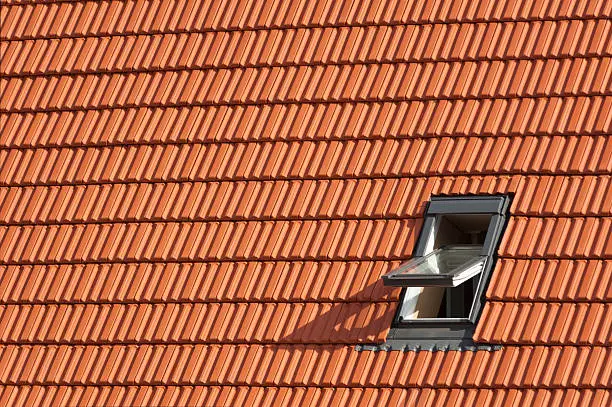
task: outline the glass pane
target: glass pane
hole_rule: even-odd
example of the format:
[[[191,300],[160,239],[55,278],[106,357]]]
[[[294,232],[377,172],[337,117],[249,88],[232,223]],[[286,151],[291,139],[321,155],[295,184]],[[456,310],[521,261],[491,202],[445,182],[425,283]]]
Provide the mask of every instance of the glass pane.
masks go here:
[[[416,275],[452,275],[461,271],[463,265],[479,259],[482,246],[478,245],[473,245],[463,246],[448,246],[438,249],[423,257],[414,259],[401,266],[394,274],[399,276],[407,274]]]
[[[416,257],[383,277],[385,285],[412,287],[422,287],[427,286],[450,287],[458,286],[470,278],[480,273],[484,266],[487,257],[481,255],[482,245],[453,245],[440,248],[423,257]]]

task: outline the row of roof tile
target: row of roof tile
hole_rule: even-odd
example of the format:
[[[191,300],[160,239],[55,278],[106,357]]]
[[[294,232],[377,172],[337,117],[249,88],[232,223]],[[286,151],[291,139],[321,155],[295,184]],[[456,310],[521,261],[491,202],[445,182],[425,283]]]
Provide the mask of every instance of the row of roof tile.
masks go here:
[[[610,404],[612,397],[609,390],[601,389],[449,389],[356,388],[302,387],[245,386],[79,386],[2,385],[0,389],[0,402],[4,405],[37,405],[43,407],[59,405],[69,405],[91,407],[105,405],[200,406],[215,406],[234,405],[254,406],[339,405],[354,407],[363,406],[377,407],[383,405],[397,406],[402,405],[453,407],[466,405],[521,406],[545,407],[551,405],[560,405],[571,407],[603,406]]]
[[[21,305],[0,305],[0,343],[35,344],[175,343],[371,343],[385,340],[396,310],[397,302],[362,302],[324,303],[311,302],[307,303],[235,303],[101,304]],[[519,303],[490,301],[485,303],[484,311],[473,339],[478,342],[548,345],[555,344],[612,346],[612,303]]]
[[[531,258],[544,257],[607,257],[612,256],[612,218],[534,218],[516,217],[511,218],[505,231],[499,251],[501,255]]]
[[[526,344],[583,344],[612,345],[612,303],[582,303],[578,304],[549,302],[545,303],[523,303],[497,302],[487,301],[473,338],[477,342],[509,344],[507,343]]]
[[[1,11],[6,17],[0,28],[0,38],[23,38],[74,35],[72,36],[137,33],[152,33],[170,31],[225,30],[256,28],[343,25],[359,25],[401,23],[416,23],[421,24],[435,22],[562,19],[573,18],[610,17],[612,7],[603,0],[587,0],[573,1],[547,0],[534,4],[508,1],[497,1],[490,0],[473,3],[454,2],[450,0],[431,2],[422,0],[397,2],[388,0],[376,2],[363,1],[353,2],[328,2],[323,0],[286,2],[278,1],[238,1],[228,4],[224,2],[203,0],[195,1],[182,0],[153,3],[133,0],[48,2],[33,3],[29,0],[7,0]],[[22,3],[29,5],[11,5]]]
[[[402,220],[292,221],[152,223],[134,223],[14,227],[0,226],[0,261],[9,263],[102,261],[193,260],[228,260],[251,259],[266,260],[279,259],[335,259],[350,260],[373,259],[402,259],[410,256],[421,221],[417,219]],[[608,232],[606,223],[601,232]]]
[[[0,266],[0,304],[107,303],[213,302],[367,302],[396,301],[400,290],[384,286],[380,277],[398,266],[400,261],[320,261],[279,261],[257,262],[190,263],[132,263],[18,266]],[[486,296],[494,301],[612,302],[612,262],[608,260],[530,260],[501,258],[498,262]]]
[[[325,303],[237,303],[121,304],[0,305],[0,342],[20,344],[35,343],[68,343],[75,344],[94,343],[98,344],[111,343],[342,343],[346,344],[384,342],[394,315],[397,303],[372,302]],[[594,338],[592,343],[600,344],[599,338]],[[585,343],[581,335],[576,342]]]
[[[406,352],[356,352],[352,346],[308,345],[108,345],[99,346],[36,345],[0,345],[0,380],[5,384],[114,384],[129,385],[172,384],[238,385],[352,387],[374,386],[381,387],[412,387],[515,388],[609,388],[612,384],[612,348],[595,346],[576,347],[562,346],[508,346],[499,351],[447,352],[412,351]]]
[[[483,100],[440,100],[372,103],[368,102],[342,103],[204,106],[153,108],[132,108],[77,111],[21,113],[0,113],[0,146],[15,146],[102,145],[122,143],[149,143],[339,139],[432,136],[481,136],[575,134],[585,135],[601,133],[612,134],[612,96],[535,98]]]
[[[515,176],[403,178],[266,181],[245,181],[162,183],[141,183],[86,185],[0,187],[0,224],[42,224],[153,221],[220,220],[278,220],[396,218],[422,217],[426,203],[432,195],[477,194],[516,194],[511,209],[511,214],[534,216],[612,216],[612,181],[610,176]]]
[[[400,260],[410,256],[422,223],[421,219],[386,220],[259,221],[124,223],[72,225],[0,226],[0,261],[7,263],[44,263],[148,261],[289,260]],[[499,251],[501,256],[536,258],[612,258],[612,217],[562,218],[534,218],[514,217],[510,221]]]
[[[122,146],[91,148],[0,149],[0,186],[19,186],[49,184],[74,184],[167,181],[261,180],[396,177],[444,175],[533,174],[612,174],[612,136],[566,136],[543,137],[529,136],[525,137],[468,138],[456,137],[413,139],[363,140],[347,141],[319,141],[154,145]]]
[[[377,62],[398,62],[529,58],[602,56],[612,54],[612,44],[604,40],[610,36],[611,20],[571,20],[563,21],[504,23],[483,23],[383,26],[241,31],[78,38],[27,40],[0,42],[0,54],[4,56],[0,73],[7,75],[42,74],[77,72],[100,73],[100,72],[242,66],[247,67],[306,64],[335,64]]]
[[[292,262],[275,261],[267,262],[181,263],[133,263],[70,265],[0,266],[0,303],[60,303],[183,302],[365,302],[396,301],[399,296],[399,289],[383,286],[380,277],[398,266],[400,261],[385,261],[325,262],[301,261]],[[591,274],[591,279],[598,277]]]
[[[497,264],[488,289],[487,298],[499,301],[536,301],[540,302],[553,301],[599,301],[612,302],[612,262],[608,261],[560,260],[539,260],[507,259],[497,259]]]
[[[607,198],[612,192],[612,185],[607,184],[610,179],[606,176],[599,176],[595,178],[585,177],[580,180],[568,177],[564,178],[543,176],[544,177],[528,177],[523,185],[519,184],[510,212],[518,214],[551,216],[557,214],[575,215],[580,213],[599,214],[607,217],[608,205],[612,208],[612,198]],[[471,192],[469,189],[457,193]],[[593,209],[583,209],[593,206]],[[507,192],[512,192],[509,187]]]
[[[372,64],[213,69],[134,73],[94,74],[0,78],[0,85],[5,89],[0,100],[0,105],[9,111],[24,111],[113,107],[154,106],[170,106],[200,104],[278,103],[284,102],[417,100],[447,98],[477,98],[612,95],[612,57],[535,60]]]

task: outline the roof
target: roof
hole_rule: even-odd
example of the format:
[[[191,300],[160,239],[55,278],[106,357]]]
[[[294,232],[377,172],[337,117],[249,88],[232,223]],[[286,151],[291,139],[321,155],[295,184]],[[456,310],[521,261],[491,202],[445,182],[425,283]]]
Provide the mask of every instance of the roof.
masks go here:
[[[67,0],[4,0],[0,6],[0,293],[0,403],[7,405],[267,405],[271,404],[394,405],[607,405],[612,397],[612,4],[603,0],[557,1],[379,1]],[[461,351],[369,351],[366,345],[384,342],[396,309],[400,290],[383,286],[380,277],[411,257],[431,195],[500,194],[512,195],[511,214],[474,339],[491,350]]]

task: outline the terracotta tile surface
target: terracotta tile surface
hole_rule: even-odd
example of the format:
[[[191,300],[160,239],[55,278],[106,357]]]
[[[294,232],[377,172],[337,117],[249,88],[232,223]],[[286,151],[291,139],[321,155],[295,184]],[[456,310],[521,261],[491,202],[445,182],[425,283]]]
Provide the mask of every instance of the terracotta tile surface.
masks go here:
[[[531,258],[537,257],[554,258],[560,257],[575,258],[609,258],[612,254],[612,242],[609,238],[612,225],[612,218],[582,218],[578,217],[570,218],[534,218],[518,217],[510,219],[499,250],[501,255],[512,257]],[[512,241],[509,236],[516,236]]]
[[[485,306],[478,329],[475,334],[475,340],[486,342],[513,343],[548,344],[599,344],[608,346],[612,344],[612,305],[602,303],[582,303],[578,304],[546,302],[528,303],[498,302],[488,302]]]
[[[191,263],[135,263],[17,266],[3,266],[1,270],[0,293],[3,304],[96,303],[223,303],[230,302],[259,303],[366,302],[394,301],[398,299],[399,290],[383,286],[380,277],[399,265],[400,261],[360,261],[356,262],[334,261],[305,261],[287,262],[279,261],[257,262]]]
[[[404,177],[461,174],[489,175],[500,174],[593,174],[610,175],[612,171],[612,139],[606,136],[564,136],[544,137],[452,137],[434,138],[312,142],[308,141],[250,143],[178,144],[76,148],[0,149],[0,186],[22,186],[36,184],[58,184],[111,183],[137,181],[185,181],[283,179],[312,179],[388,177]],[[424,157],[420,151],[428,151]]]
[[[498,263],[489,288],[487,296],[494,300],[536,302],[558,301],[575,303],[590,302],[610,302],[612,298],[612,262],[605,260],[581,260],[577,259],[567,260],[549,259],[543,260],[502,259]]]
[[[69,343],[73,344],[96,343],[215,343],[368,343],[384,341],[394,315],[397,302],[369,302],[342,303],[285,303],[133,304],[9,305],[0,306],[0,327],[2,331],[1,340],[5,343]]]
[[[116,261],[210,260],[291,260],[314,259],[328,260],[391,259],[404,259],[410,257],[421,223],[421,219],[401,220],[264,221],[161,223],[156,222],[74,225],[0,226],[0,260],[5,263],[36,263]],[[386,239],[393,240],[393,245],[381,245],[380,241]],[[355,234],[359,234],[362,239],[351,239]]]
[[[490,1],[264,1],[7,0],[0,4],[0,400],[5,405],[144,406],[392,405],[601,406],[612,404],[612,22],[612,3],[601,0]],[[401,292],[382,285],[380,277],[410,257],[431,195],[510,194],[510,215],[475,336],[478,343],[501,345],[499,351],[360,351],[355,345],[384,342]]]
[[[612,16],[611,7],[603,1],[585,0],[568,3],[551,0],[541,2],[534,6],[507,1],[496,2],[486,1],[473,4],[454,4],[449,0],[445,0],[432,5],[425,2],[411,1],[398,4],[388,1],[372,3],[361,1],[351,4],[338,3],[333,5],[322,0],[308,2],[301,0],[286,4],[279,2],[250,2],[243,0],[227,5],[219,1],[206,1],[190,2],[183,0],[156,7],[151,4],[119,0],[104,2],[86,1],[79,7],[79,3],[70,1],[62,7],[60,15],[54,6],[55,1],[9,0],[3,7],[7,17],[0,32],[4,38],[24,38],[40,36],[85,35],[100,35],[116,33],[152,33],[170,31],[219,30],[261,28],[276,26],[288,27],[342,25],[361,25],[397,23],[425,24],[440,21],[534,21],[582,18],[602,18]],[[66,21],[74,21],[69,26]]]
[[[1,105],[11,105],[9,111],[20,112],[43,110],[68,110],[116,107],[230,104],[250,103],[313,102],[325,100],[330,102],[449,99],[461,98],[472,99],[509,98],[547,96],[606,96],[611,90],[610,74],[612,70],[610,57],[597,57],[536,61],[532,60],[512,61],[448,62],[429,62],[311,66],[267,68],[226,68],[199,70],[130,73],[65,75],[60,76],[8,77],[0,79],[0,83],[5,90],[0,100]],[[584,79],[576,83],[574,78],[584,72]],[[542,76],[551,78],[542,82]],[[443,80],[450,76],[454,81]]]
[[[612,216],[612,192],[610,176],[477,176],[357,179],[248,181],[144,183],[109,183],[84,185],[0,187],[0,223],[5,225],[20,224],[68,224],[157,221],[218,220],[263,220],[414,218],[422,216],[425,203],[431,195],[446,194],[512,193],[517,195],[512,204],[511,213],[533,217],[550,216]],[[169,204],[178,200],[184,203]],[[556,191],[548,196],[548,191]]]
[[[451,23],[424,25],[399,25],[349,26],[322,28],[265,29],[232,31],[217,31],[138,35],[71,37],[3,42],[0,49],[6,53],[6,61],[0,71],[6,75],[68,73],[172,70],[181,69],[276,66],[424,61],[450,61],[531,59],[598,56],[611,56],[612,44],[604,40],[610,35],[612,24],[609,20],[592,18],[559,21]],[[529,41],[529,37],[546,37],[546,42]],[[262,50],[274,49],[276,53],[268,54]],[[194,47],[192,52],[186,52],[184,47]],[[249,52],[251,45],[256,44],[253,52]],[[479,43],[481,36],[488,40]]]
[[[2,388],[2,401],[27,404],[31,401],[50,400],[66,404],[91,406],[111,404],[129,405],[134,404],[173,405],[229,405],[247,403],[251,405],[275,405],[284,404],[295,405],[315,403],[346,403],[350,405],[376,406],[385,404],[424,403],[436,403],[442,405],[459,405],[466,403],[481,405],[487,403],[518,405],[522,403],[539,406],[548,403],[571,406],[581,406],[585,401],[594,405],[604,405],[610,400],[609,395],[603,390],[579,390],[541,389],[523,392],[513,390],[491,389],[444,389],[437,391],[430,389],[371,388],[358,389],[354,388],[340,388],[336,390],[313,387],[280,387],[214,386],[129,386],[123,387],[101,386],[19,386],[7,385]]]
[[[210,106],[120,108],[68,111],[53,113],[0,113],[0,121],[5,129],[0,135],[0,145],[5,147],[56,146],[103,146],[111,144],[148,144],[192,142],[369,139],[428,137],[455,135],[471,136],[544,135],[579,135],[606,134],[612,132],[612,96],[592,96],[588,97],[546,97],[488,100],[462,99],[392,102],[297,103]],[[481,119],[475,120],[476,113]]]
[[[451,351],[435,354],[431,352],[355,352],[352,346],[328,345],[263,345],[253,344],[235,345],[229,344],[143,345],[92,345],[84,346],[62,345],[3,345],[0,349],[0,365],[3,369],[2,380],[7,384],[134,384],[153,385],[161,383],[174,384],[240,385],[301,386],[320,385],[324,387],[403,387],[454,388],[458,385],[468,388],[521,388],[558,387],[595,389],[609,387],[612,352],[607,346],[508,346],[500,351],[457,352]],[[371,369],[364,371],[341,369],[334,376],[329,373],[347,364],[368,365]],[[450,364],[454,364],[456,358],[462,359],[456,368],[451,368],[444,376],[438,373]],[[584,371],[568,368],[569,366],[583,367]],[[301,366],[288,371],[285,366]],[[183,363],[185,359],[192,360],[189,364]]]
[[[541,406],[548,404],[572,406],[593,405],[606,405],[610,400],[609,392],[599,389],[564,390],[560,389],[539,389],[522,392],[516,390],[496,389],[442,389],[435,391],[431,389],[371,388],[340,388],[336,389],[313,387],[243,386],[127,386],[123,387],[105,386],[24,386],[6,385],[1,388],[1,400],[6,403],[27,404],[40,401],[42,406],[52,405],[53,402],[84,406],[145,404],[160,405],[234,405],[294,405],[317,403],[345,403],[349,405],[379,406],[389,404],[393,405],[411,403],[418,405],[425,403],[434,403],[438,405],[460,405],[464,403],[480,405],[488,403],[495,405],[518,405],[523,404]]]

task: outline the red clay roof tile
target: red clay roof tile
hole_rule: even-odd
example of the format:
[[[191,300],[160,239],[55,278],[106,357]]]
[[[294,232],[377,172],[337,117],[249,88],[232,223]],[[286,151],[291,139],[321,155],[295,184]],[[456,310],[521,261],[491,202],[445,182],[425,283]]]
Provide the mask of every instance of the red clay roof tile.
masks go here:
[[[291,84],[292,90],[288,95],[261,93],[271,68],[256,68],[197,70],[178,72],[168,71],[164,73],[94,74],[51,76],[42,76],[34,78],[6,77],[1,80],[6,91],[0,101],[7,111],[17,112],[93,109],[116,107],[154,107],[193,104],[222,104],[303,102],[310,103],[324,100],[328,102],[405,100],[410,101],[440,99],[473,98],[478,99],[499,97],[506,98],[553,96],[606,96],[609,91],[609,57],[538,61],[521,60],[516,65],[510,61],[476,62],[457,62],[393,63],[395,72],[386,77],[390,64],[329,66],[325,67],[301,66],[296,77],[291,74],[292,68],[278,68],[278,81]],[[470,86],[458,88],[454,82],[438,82],[437,78],[444,78],[447,72],[456,71],[473,64],[472,75],[467,76]],[[417,87],[399,88],[397,92],[387,87],[391,83],[398,83],[404,75],[399,68],[404,66],[409,73],[413,67],[418,68],[411,77],[413,82],[429,84],[427,88]],[[556,65],[562,67],[546,92],[536,89],[541,77],[551,77],[540,71]],[[582,69],[603,74],[577,81],[576,75],[582,76]],[[329,83],[331,87],[322,94],[316,92],[319,83]],[[331,72],[337,72],[338,80],[333,80]],[[575,83],[575,87],[567,88],[566,82]],[[133,85],[143,83],[138,92]],[[342,80],[344,71],[348,73],[348,79]],[[570,126],[581,117],[577,117],[570,121]],[[205,85],[209,80],[213,82],[210,87]],[[370,94],[378,86],[380,90]],[[335,96],[341,89],[345,91]],[[382,80],[388,85],[383,87]]]
[[[611,243],[612,106],[610,55],[611,5],[600,0],[523,2],[389,2],[139,1],[7,0],[0,5],[0,73],[0,263],[0,402],[10,405],[290,405],[301,404],[362,405],[606,405],[610,403]],[[501,344],[503,349],[491,352],[357,352],[352,344],[384,341],[400,292],[383,286],[379,278],[411,255],[426,203],[432,195],[495,194],[511,194],[510,217],[475,338],[483,344]]]
[[[148,146],[123,146],[73,149],[69,148],[7,149],[0,150],[0,159],[5,163],[1,167],[0,185],[12,186],[34,184],[109,183],[136,181],[181,181],[279,179],[301,178],[402,177],[424,175],[481,175],[527,173],[538,173],[537,169],[544,167],[546,173],[563,174],[596,174],[609,175],[612,171],[612,160],[607,160],[607,155],[612,154],[612,143],[606,136],[594,136],[586,148],[591,159],[581,172],[571,168],[568,160],[577,153],[577,146],[565,137],[500,137],[484,142],[477,138],[435,138],[376,141],[282,142],[254,144],[227,143],[218,145],[202,144],[191,145],[187,144]],[[527,159],[520,148],[544,152],[540,155]],[[480,155],[471,157],[464,151],[470,145],[480,149]],[[389,157],[379,156],[383,145],[393,149]],[[291,149],[301,148],[303,153],[292,158]],[[415,155],[424,150],[430,153],[416,161]],[[262,161],[269,166],[276,162],[285,164],[274,168],[261,166]],[[492,162],[482,157],[498,157]],[[243,168],[248,163],[252,168]]]
[[[152,261],[163,260],[182,260],[293,259],[347,260],[352,259],[402,259],[410,255],[421,221],[417,219],[399,220],[362,220],[238,222],[138,223],[47,226],[0,226],[0,244],[3,262],[88,262],[122,260]],[[346,245],[330,245],[328,240],[348,241],[344,238],[352,228],[368,226],[364,240],[369,243],[360,247],[361,242],[352,242]],[[304,227],[316,228],[312,242],[304,242],[303,247],[293,246],[294,240],[284,240],[285,233],[296,233]],[[173,240],[182,244],[163,250],[167,235],[174,236]],[[392,247],[380,244],[380,238],[390,239],[395,243]],[[220,244],[213,246],[207,241],[213,238]],[[240,227],[248,224],[254,228],[250,230]],[[187,240],[188,236],[197,236],[192,240]]]
[[[612,276],[612,264],[608,261],[586,260],[559,260],[551,259],[543,260],[501,259],[493,276],[487,296],[493,300],[516,301],[553,301],[586,302],[595,301],[608,302],[612,293],[610,289],[610,280]]]
[[[498,21],[582,18],[610,16],[610,8],[605,6],[605,2],[583,1],[567,4],[561,7],[543,2],[540,9],[522,4],[510,4],[503,2],[493,5],[475,6],[455,5],[447,0],[428,9],[423,4],[395,7],[384,2],[376,7],[369,7],[370,3],[360,2],[351,7],[351,12],[340,7],[324,12],[322,2],[309,3],[301,2],[288,7],[281,2],[270,4],[271,8],[267,9],[261,4],[239,1],[224,13],[219,13],[220,5],[209,2],[177,2],[171,13],[161,7],[159,11],[148,4],[123,1],[115,1],[100,4],[92,1],[83,3],[78,7],[78,2],[63,2],[59,18],[75,21],[77,25],[67,26],[60,24],[43,24],[37,17],[47,15],[55,11],[51,8],[54,2],[38,1],[9,0],[4,7],[9,17],[1,29],[2,36],[47,35],[102,35],[106,33],[123,33],[140,32],[216,30],[260,28],[276,26],[293,27],[308,26],[418,23],[422,24],[440,21]],[[27,3],[36,7],[26,7]],[[253,12],[263,8],[263,12]]]
[[[94,369],[66,376],[72,365],[81,359],[81,351],[92,351],[108,362],[112,360],[127,366],[140,354],[150,352],[154,359],[163,359],[176,363],[180,355],[186,353],[197,363],[197,376],[186,377],[183,369],[174,370],[167,378],[167,383],[180,384],[211,384],[223,383],[238,385],[244,383],[236,377],[231,377],[227,369],[212,368],[219,362],[226,361],[229,368],[240,360],[248,360],[251,352],[262,352],[262,358],[243,368],[256,370],[261,362],[269,367],[268,371],[250,378],[249,382],[255,385],[271,385],[276,382],[285,383],[282,377],[285,365],[302,360],[305,351],[314,351],[313,357],[330,364],[345,363],[353,354],[358,356],[357,364],[364,363],[373,368],[363,378],[346,376],[347,381],[340,376],[325,377],[316,371],[310,378],[300,375],[291,377],[290,385],[337,385],[355,387],[369,383],[380,383],[380,369],[394,352],[364,353],[353,353],[350,348],[325,345],[302,345],[286,348],[281,345],[142,345],[129,348],[125,345],[72,347],[67,345],[50,345],[45,347],[34,345],[20,347],[23,363],[29,363],[30,358],[39,357],[43,366],[63,360],[63,367],[59,370],[39,370],[33,373],[30,380],[32,384],[49,384],[61,382],[68,384],[85,384],[95,382],[110,384],[120,381],[128,385],[132,380],[126,381],[126,371],[114,369],[98,370]],[[462,353],[460,357],[471,359],[469,371],[454,370],[448,383],[464,383],[470,376],[471,386],[494,388],[500,385],[500,381],[510,371],[510,380],[507,385],[511,388],[524,387],[529,388],[566,386],[574,388],[578,386],[592,388],[609,385],[605,362],[610,356],[606,347],[510,347],[499,352]],[[429,372],[437,370],[449,358],[455,358],[455,352],[434,355],[428,352],[408,352],[405,357],[414,358],[409,377],[397,377],[386,385],[391,387],[402,386],[415,387],[428,386],[445,387],[450,386],[434,376],[429,382]],[[591,366],[585,376],[554,369],[546,371],[550,363],[558,360],[564,351],[575,352],[575,365],[586,363]],[[500,361],[492,355],[518,357],[511,363],[510,370],[502,371],[493,367]],[[527,351],[534,367],[526,376],[520,371],[512,368],[527,357]],[[3,345],[0,358],[4,366],[12,353],[18,350],[15,345]],[[24,372],[13,370],[7,376],[6,383],[24,383]],[[137,379],[144,385],[155,384],[154,371]],[[431,369],[418,368],[424,363],[432,363]]]
[[[609,328],[610,313],[609,304],[596,303],[582,304],[543,302],[532,303],[488,302],[485,307],[475,335],[475,340],[485,342],[544,344],[581,344],[590,343],[609,346],[612,340],[612,333]]]
[[[507,231],[504,236],[499,252],[502,256],[530,258],[536,257],[587,258],[608,258],[611,249],[605,246],[612,220],[611,218],[582,218],[578,217],[566,218],[531,218],[515,217],[510,219]],[[578,234],[586,232],[592,233],[599,238],[588,240],[578,240]],[[509,236],[515,236],[511,240]]]
[[[590,103],[586,104],[583,122],[568,128],[567,120],[579,106],[575,102],[584,98],[563,98],[510,99],[499,102],[502,109],[497,116],[505,119],[494,126],[491,122],[465,122],[462,117],[470,114],[473,108],[486,118],[492,105],[485,100],[441,100],[373,103],[283,104],[244,106],[208,106],[110,109],[48,113],[0,113],[0,122],[6,123],[6,129],[0,135],[2,146],[27,146],[72,144],[77,145],[101,145],[121,143],[148,143],[197,141],[295,140],[353,138],[379,138],[388,133],[396,137],[405,138],[409,136],[463,135],[570,134],[585,134],[610,133],[612,116],[608,107],[612,102],[611,97],[589,97]],[[415,112],[422,109],[433,112],[434,117],[447,109],[450,120],[433,127],[424,117],[414,116]],[[558,112],[533,115],[525,114],[530,104],[544,107],[557,106]],[[339,112],[327,126],[323,125],[331,118],[305,117],[306,110],[321,112]],[[238,124],[246,118],[261,127],[263,131],[253,133]],[[366,119],[352,126],[344,119],[365,113]],[[387,132],[375,131],[381,120],[398,122],[389,126]],[[114,132],[107,119],[129,130],[125,132]],[[160,124],[177,115],[183,120],[171,126]],[[390,113],[386,116],[379,115],[378,105]],[[363,123],[374,123],[374,130],[367,130]],[[272,119],[281,114],[284,120],[276,122]]]

